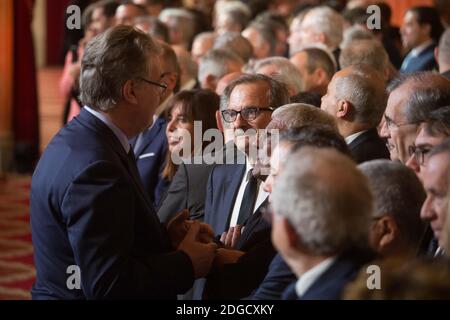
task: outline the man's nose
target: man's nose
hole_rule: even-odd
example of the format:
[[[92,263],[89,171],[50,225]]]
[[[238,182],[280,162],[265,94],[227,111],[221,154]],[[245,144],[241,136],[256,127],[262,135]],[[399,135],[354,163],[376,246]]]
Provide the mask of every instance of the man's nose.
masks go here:
[[[383,121],[380,132],[380,137],[383,138],[390,138],[390,133],[388,128],[387,123],[384,119]]]
[[[434,212],[432,208],[432,200],[429,195],[427,197],[421,209],[420,215],[421,219],[425,221],[429,221],[433,220],[435,216]]]
[[[420,166],[416,159],[416,158],[414,154],[412,154],[409,158],[406,163],[406,166],[410,168],[417,174],[419,174],[420,170]]]
[[[243,118],[241,114],[237,114],[235,121],[234,120],[233,125],[235,129],[244,128],[248,127],[248,125],[247,121]]]

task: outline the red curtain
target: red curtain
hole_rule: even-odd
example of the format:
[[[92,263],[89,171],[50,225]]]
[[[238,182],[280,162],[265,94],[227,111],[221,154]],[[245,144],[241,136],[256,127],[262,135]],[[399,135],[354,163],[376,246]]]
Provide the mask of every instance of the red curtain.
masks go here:
[[[63,52],[64,46],[65,18],[67,7],[74,1],[68,0],[47,0],[46,9],[46,57],[46,61],[47,65],[62,65],[64,60],[64,56]]]
[[[13,128],[15,144],[15,158],[18,170],[22,172],[30,171],[38,155],[39,141],[38,111],[37,100],[36,75],[34,49],[31,29],[32,15],[34,0],[14,0],[14,79]]]

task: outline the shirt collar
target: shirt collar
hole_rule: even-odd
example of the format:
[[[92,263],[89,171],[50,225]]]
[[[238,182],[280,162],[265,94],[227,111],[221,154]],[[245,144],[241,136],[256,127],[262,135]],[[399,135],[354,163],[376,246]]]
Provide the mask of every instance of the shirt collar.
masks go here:
[[[363,130],[365,131],[361,131],[353,134],[345,138],[345,142],[347,143],[348,146],[351,143],[358,137],[362,134],[368,130]]]
[[[87,111],[96,117],[100,120],[112,130],[115,135],[116,136],[123,147],[127,154],[130,150],[130,145],[127,136],[114,124],[109,120],[102,114],[99,112],[94,110],[87,106],[84,106],[85,110]]]
[[[432,44],[433,44],[433,40],[430,40],[413,49],[412,50],[411,52],[412,56],[416,57],[418,56],[427,48]]]
[[[330,257],[321,262],[300,276],[296,283],[295,288],[298,297],[302,297],[305,293],[314,283],[331,265],[335,261],[335,257]]]

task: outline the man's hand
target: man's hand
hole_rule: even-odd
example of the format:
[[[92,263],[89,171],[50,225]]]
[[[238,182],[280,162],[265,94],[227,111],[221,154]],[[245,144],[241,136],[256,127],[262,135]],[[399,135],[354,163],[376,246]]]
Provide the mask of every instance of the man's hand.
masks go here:
[[[225,264],[231,264],[236,263],[239,258],[245,254],[245,252],[233,249],[219,248],[217,251],[217,253],[213,263],[214,268],[217,268],[222,266]]]
[[[220,240],[224,245],[225,246],[231,248],[236,248],[238,242],[241,236],[243,229],[244,228],[240,225],[236,225],[235,227],[230,227],[230,229],[229,230],[222,233]]]
[[[167,229],[172,242],[173,247],[177,248],[182,240],[183,240],[194,221],[188,220],[189,215],[189,211],[186,209],[184,209],[170,221],[167,225]],[[209,243],[214,241],[214,233],[210,225],[204,223],[200,223],[200,229],[198,233],[197,240],[203,243]]]
[[[170,220],[167,225],[167,230],[173,246],[175,248],[177,248],[185,237],[189,229],[189,226],[187,222],[187,218],[189,217],[189,211],[186,209],[177,214],[172,220]]]
[[[190,258],[194,268],[195,278],[205,277],[208,274],[217,251],[217,245],[211,242],[206,244],[202,243],[197,240],[201,227],[199,221],[193,221],[190,225],[189,229],[186,235],[179,245],[178,250],[184,251]]]

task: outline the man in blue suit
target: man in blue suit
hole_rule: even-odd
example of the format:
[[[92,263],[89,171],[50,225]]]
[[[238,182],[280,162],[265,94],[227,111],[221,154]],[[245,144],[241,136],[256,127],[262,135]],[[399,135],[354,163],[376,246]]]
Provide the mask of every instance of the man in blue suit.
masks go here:
[[[204,221],[211,225],[216,235],[220,235],[231,227],[242,224],[255,212],[269,195],[263,190],[263,186],[257,178],[252,175],[256,154],[251,155],[250,136],[250,131],[255,131],[266,128],[270,121],[272,111],[288,102],[289,97],[286,89],[281,83],[264,75],[256,74],[254,75],[243,75],[229,84],[222,95],[221,104],[222,115],[225,122],[229,123],[234,131],[234,142],[241,155],[234,164],[217,165],[211,172],[208,184],[205,205],[205,214]]]
[[[403,46],[409,52],[404,59],[399,72],[406,73],[421,71],[429,71],[438,69],[434,54],[434,50],[443,31],[443,27],[440,21],[439,15],[435,8],[429,7],[420,6],[409,9],[405,14],[401,31]]]
[[[82,61],[80,81],[82,102],[85,106],[79,116],[57,134],[46,149],[34,173],[32,182],[30,212],[37,278],[32,290],[32,298],[37,299],[68,299],[173,298],[189,289],[195,277],[204,276],[208,271],[215,254],[216,244],[197,242],[198,235],[207,242],[208,229],[197,222],[186,223],[187,212],[179,215],[165,227],[161,225],[140,180],[133,153],[127,141],[149,126],[165,85],[159,82],[161,72],[158,60],[159,49],[149,36],[131,27],[117,26],[96,37],[88,44]]]
[[[277,179],[277,183],[271,195],[273,208],[272,229],[272,242],[298,279],[289,286],[283,294],[283,299],[340,299],[345,285],[355,277],[362,266],[373,258],[369,245],[369,225],[371,221],[372,205],[372,197],[368,182],[352,160],[334,150],[305,147],[290,156],[282,173]]]

